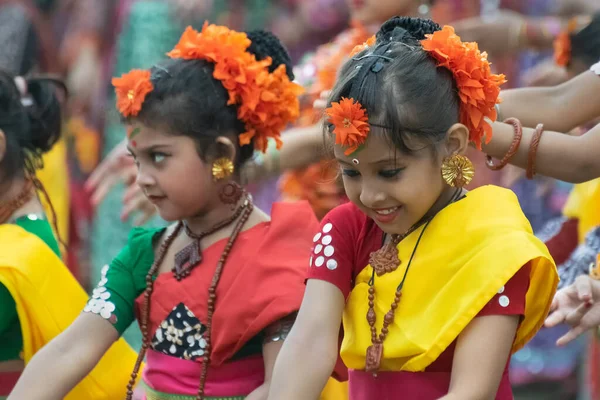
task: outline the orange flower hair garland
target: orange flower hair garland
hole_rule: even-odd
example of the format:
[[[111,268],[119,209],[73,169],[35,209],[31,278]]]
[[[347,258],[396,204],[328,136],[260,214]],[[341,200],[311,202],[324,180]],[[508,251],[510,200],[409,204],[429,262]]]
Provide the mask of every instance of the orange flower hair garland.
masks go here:
[[[220,80],[229,94],[228,105],[238,105],[238,118],[244,122],[246,131],[239,135],[240,145],[248,145],[254,137],[256,149],[266,153],[269,138],[275,139],[278,150],[282,144],[279,133],[299,116],[299,104],[298,97],[303,91],[302,87],[290,81],[286,73],[286,65],[280,65],[272,73],[268,71],[272,63],[271,57],[258,61],[253,53],[246,51],[252,42],[245,33],[236,32],[225,27],[205,23],[200,33],[189,26],[173,50],[167,54],[170,58],[193,59],[201,59],[214,63],[213,78]],[[118,78],[113,78],[112,82],[117,95],[117,109],[126,117],[138,115],[146,97],[154,88],[150,79],[150,71],[134,70]]]
[[[492,135],[492,128],[486,118],[494,122],[497,117],[495,105],[500,102],[499,95],[501,85],[506,82],[505,76],[501,74],[493,74],[485,52],[480,52],[477,43],[462,42],[451,26],[444,26],[442,30],[426,35],[426,39],[421,41],[423,48],[439,62],[439,66],[445,67],[452,72],[458,88],[461,103],[460,112],[460,121],[469,129],[471,141],[480,149],[485,136],[485,143],[490,142]]]
[[[229,93],[228,105],[238,104],[238,118],[245,123],[246,131],[239,136],[240,145],[247,145],[254,137],[256,149],[266,152],[269,137],[275,139],[278,150],[282,145],[280,134],[287,124],[295,120],[299,115],[299,106],[298,95],[304,91],[300,86],[290,81],[286,73],[286,65],[280,65],[271,73],[267,70],[272,63],[271,57],[258,61],[253,53],[246,51],[252,42],[245,33],[236,32],[225,27],[204,23],[201,33],[188,26],[175,48],[167,54],[172,58],[201,59],[214,63],[214,78],[220,80]]]
[[[144,101],[148,93],[152,91],[154,87],[150,79],[150,71],[135,69],[117,78],[113,78],[112,83],[115,88],[117,99],[117,108],[124,117],[137,116],[141,110]]]

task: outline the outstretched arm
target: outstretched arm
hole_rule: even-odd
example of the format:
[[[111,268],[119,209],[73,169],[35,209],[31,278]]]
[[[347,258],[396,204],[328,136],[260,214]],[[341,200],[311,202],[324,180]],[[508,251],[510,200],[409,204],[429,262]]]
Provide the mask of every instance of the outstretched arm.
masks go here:
[[[111,323],[97,314],[82,313],[69,328],[50,342],[33,357],[10,395],[8,400],[23,400],[27,399],[46,400],[61,400],[92,370],[112,344],[117,340],[119,336],[117,331]]]
[[[539,143],[536,160],[536,170],[538,174],[573,183],[580,183],[600,177],[600,157],[598,157],[598,149],[600,149],[600,125],[598,125],[582,136],[571,136],[560,133],[549,131],[544,132]],[[514,133],[513,126],[501,123],[493,123],[493,137],[489,144],[483,146],[483,151],[496,158],[502,158],[507,152],[513,139]],[[522,168],[527,168],[529,149],[534,130],[529,128],[523,128],[523,136],[518,151],[509,162]]]
[[[564,83],[553,87],[538,87],[513,89],[502,91],[501,96],[503,101],[500,105],[501,118],[515,117],[519,119],[524,126],[534,127],[539,123],[543,123],[548,131],[567,132],[581,125],[600,117],[600,77],[590,70]]]

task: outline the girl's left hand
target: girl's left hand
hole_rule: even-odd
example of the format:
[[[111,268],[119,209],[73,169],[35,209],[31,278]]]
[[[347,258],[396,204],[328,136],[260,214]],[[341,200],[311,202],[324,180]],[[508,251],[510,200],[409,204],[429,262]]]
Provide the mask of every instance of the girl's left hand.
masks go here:
[[[579,276],[573,284],[557,292],[551,307],[551,313],[546,320],[545,325],[551,327],[564,323],[570,325],[571,329],[563,336],[557,340],[557,346],[563,346],[575,339],[588,330],[593,328],[597,328],[600,324],[600,302],[596,302],[600,297],[600,281],[595,280],[588,276]]]

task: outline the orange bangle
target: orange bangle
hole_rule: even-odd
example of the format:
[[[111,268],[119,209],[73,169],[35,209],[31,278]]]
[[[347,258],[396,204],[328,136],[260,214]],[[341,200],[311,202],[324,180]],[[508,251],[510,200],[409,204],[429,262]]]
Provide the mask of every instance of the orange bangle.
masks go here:
[[[532,138],[529,150],[528,161],[526,172],[527,179],[531,179],[535,176],[536,170],[536,159],[537,151],[541,137],[544,131],[544,125],[540,123],[536,128]]]
[[[504,121],[504,123],[512,123],[514,130],[514,135],[513,140],[506,154],[501,160],[499,164],[494,164],[492,156],[486,155],[486,166],[490,169],[494,171],[498,171],[505,167],[516,153],[520,145],[522,137],[522,125],[520,121],[516,118],[509,118]]]

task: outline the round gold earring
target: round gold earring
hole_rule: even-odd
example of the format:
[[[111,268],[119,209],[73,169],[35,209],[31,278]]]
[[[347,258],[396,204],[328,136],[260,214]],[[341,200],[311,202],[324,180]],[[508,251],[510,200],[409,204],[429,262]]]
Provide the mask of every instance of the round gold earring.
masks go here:
[[[465,156],[457,154],[454,154],[444,159],[441,170],[444,181],[449,185],[453,187],[463,187],[469,184],[473,179],[475,172],[473,163]]]
[[[235,168],[232,160],[228,158],[225,157],[215,160],[212,166],[212,173],[214,181],[219,181],[228,178],[233,175]]]

